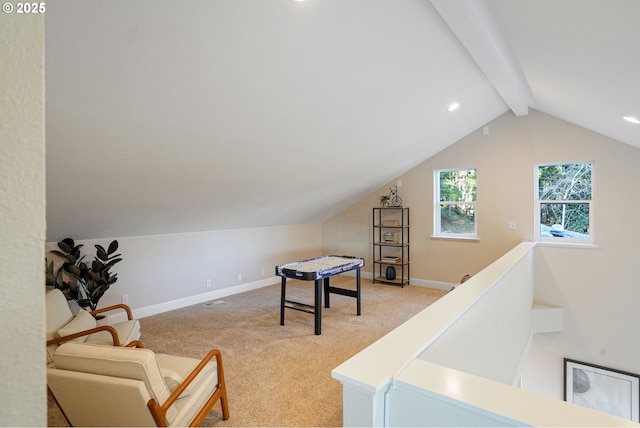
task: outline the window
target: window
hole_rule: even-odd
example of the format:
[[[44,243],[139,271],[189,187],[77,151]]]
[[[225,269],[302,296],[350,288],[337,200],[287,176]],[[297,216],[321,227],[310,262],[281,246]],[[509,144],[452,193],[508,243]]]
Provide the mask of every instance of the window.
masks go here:
[[[435,171],[435,193],[434,236],[443,237],[477,238],[476,217],[476,168],[469,169],[459,169],[439,170]]]
[[[537,165],[536,214],[537,239],[541,241],[569,241],[592,242],[593,209],[592,204],[592,175],[593,163],[589,162],[579,163]]]

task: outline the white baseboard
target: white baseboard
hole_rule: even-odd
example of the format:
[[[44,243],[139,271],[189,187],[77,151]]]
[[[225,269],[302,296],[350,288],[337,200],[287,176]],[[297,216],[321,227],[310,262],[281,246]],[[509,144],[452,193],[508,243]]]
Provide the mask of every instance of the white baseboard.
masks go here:
[[[280,282],[280,277],[274,276],[262,280],[230,287],[200,294],[190,296],[135,309],[132,309],[134,319],[138,319],[193,305],[199,304],[218,299],[228,296],[265,287]],[[120,314],[119,310],[118,313],[109,316],[109,323],[126,321],[126,314]]]
[[[257,289],[272,285],[280,282],[281,278],[277,276],[273,276],[262,280],[230,287],[190,296],[135,309],[132,309],[134,319],[139,319],[177,309],[198,304]],[[446,290],[450,290],[454,284],[442,282],[418,279],[410,279],[410,285]],[[119,311],[113,315],[108,315],[109,323],[126,321],[126,314]],[[370,272],[361,272],[361,278],[372,279],[374,275]],[[347,272],[346,275],[355,276],[355,272]]]
[[[450,290],[455,285],[452,283],[442,282],[438,281],[426,280],[414,278],[410,280],[410,285],[418,286],[437,289],[446,290]]]
[[[409,285],[419,286],[423,287],[430,288],[445,290],[450,290],[455,284],[450,283],[428,280],[414,278],[410,278]],[[372,280],[373,278],[373,272],[361,272],[361,277]],[[356,275],[355,271],[351,271],[344,273],[344,275],[353,276],[355,277]]]

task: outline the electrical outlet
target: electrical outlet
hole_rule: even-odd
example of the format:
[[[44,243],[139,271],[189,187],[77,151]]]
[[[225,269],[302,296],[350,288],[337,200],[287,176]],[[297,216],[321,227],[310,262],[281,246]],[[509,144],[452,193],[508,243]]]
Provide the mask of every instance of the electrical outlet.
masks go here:
[[[122,303],[124,304],[128,304],[129,302],[129,296],[127,295],[122,295]]]
[[[517,227],[516,221],[508,221],[507,224],[507,229],[510,230],[515,230]]]
[[[242,280],[242,275],[240,272],[237,277],[238,278],[238,282],[241,282]]]
[[[261,271],[261,276],[264,276],[265,274],[265,268],[262,268]]]
[[[211,286],[211,281],[212,280],[208,279],[206,281],[206,288],[210,288]]]

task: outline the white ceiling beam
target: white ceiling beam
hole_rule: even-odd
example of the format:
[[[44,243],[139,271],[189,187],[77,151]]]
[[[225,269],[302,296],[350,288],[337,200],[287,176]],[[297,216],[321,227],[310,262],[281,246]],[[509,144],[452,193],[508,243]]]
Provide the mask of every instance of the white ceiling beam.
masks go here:
[[[528,114],[528,108],[533,105],[534,98],[526,78],[509,44],[503,35],[497,20],[487,0],[431,0],[433,5],[479,66],[515,115],[520,116]]]

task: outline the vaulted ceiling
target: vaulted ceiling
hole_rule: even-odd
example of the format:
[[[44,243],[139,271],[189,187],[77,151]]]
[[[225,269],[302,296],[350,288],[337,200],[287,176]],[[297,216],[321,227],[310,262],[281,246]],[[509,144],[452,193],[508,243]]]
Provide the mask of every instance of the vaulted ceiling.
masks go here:
[[[640,127],[621,120],[623,116],[640,117],[640,57],[637,53],[640,39],[640,2],[635,0],[311,0],[300,2],[287,0],[60,0],[48,5],[45,17],[46,51],[47,239],[118,237],[321,222],[505,112],[524,115],[533,108],[640,148]],[[454,113],[446,109],[453,101],[461,105]]]

